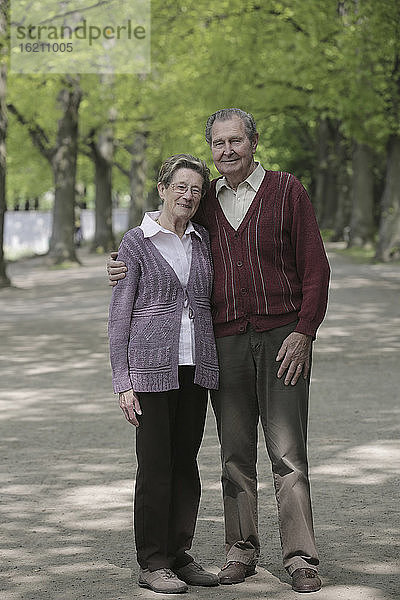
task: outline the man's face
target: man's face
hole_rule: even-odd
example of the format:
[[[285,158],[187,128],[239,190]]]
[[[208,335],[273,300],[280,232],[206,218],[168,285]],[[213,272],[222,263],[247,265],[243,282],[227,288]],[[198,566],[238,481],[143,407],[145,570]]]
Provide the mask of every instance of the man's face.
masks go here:
[[[256,134],[252,143],[246,135],[244,123],[240,117],[234,115],[230,120],[218,120],[214,122],[211,132],[211,148],[214,163],[220,174],[238,182],[244,181],[252,171],[254,167],[254,163],[253,156],[257,146],[258,140],[258,134]]]

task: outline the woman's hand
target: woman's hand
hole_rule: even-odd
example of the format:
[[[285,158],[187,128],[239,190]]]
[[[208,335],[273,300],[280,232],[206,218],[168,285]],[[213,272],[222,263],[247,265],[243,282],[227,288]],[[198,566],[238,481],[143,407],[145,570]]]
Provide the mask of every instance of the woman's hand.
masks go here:
[[[140,426],[136,415],[141,415],[142,413],[139,401],[137,394],[132,390],[134,389],[130,389],[119,393],[119,404],[122,410],[127,421],[136,427]]]

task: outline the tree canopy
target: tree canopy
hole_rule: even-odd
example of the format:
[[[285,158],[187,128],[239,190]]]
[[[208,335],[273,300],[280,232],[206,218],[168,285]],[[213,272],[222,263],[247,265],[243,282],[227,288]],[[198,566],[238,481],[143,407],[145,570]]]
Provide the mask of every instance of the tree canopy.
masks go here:
[[[255,115],[260,135],[257,157],[266,168],[295,171],[315,197],[316,206],[322,220],[341,231],[345,225],[360,226],[349,208],[343,208],[339,187],[344,185],[342,174],[350,179],[347,202],[351,204],[358,187],[352,178],[357,170],[364,182],[361,164],[370,166],[374,216],[372,237],[377,234],[379,217],[383,215],[381,197],[388,174],[386,167],[389,155],[400,136],[400,6],[397,0],[345,0],[341,1],[307,0],[233,0],[220,2],[185,0],[153,0],[151,4],[151,70],[145,73],[82,74],[78,76],[80,93],[77,171],[77,182],[85,186],[94,185],[95,167],[90,149],[107,128],[112,138],[112,188],[129,193],[138,188],[142,196],[153,188],[156,169],[165,156],[184,151],[204,157],[216,175],[204,137],[204,127],[207,116],[222,107],[237,106]],[[41,196],[53,186],[51,167],[42,151],[56,145],[62,109],[58,99],[68,80],[68,74],[20,74],[8,72],[7,101],[9,107],[7,204],[9,208],[21,198]],[[143,184],[137,188],[132,181],[135,169],[142,171]],[[398,200],[391,194],[387,210],[396,213]],[[400,242],[394,233],[389,254],[394,252]],[[332,187],[333,180],[335,189],[331,201],[326,199],[326,189]],[[31,131],[41,132],[42,149],[33,135]],[[357,147],[369,157],[362,163]],[[144,160],[137,162],[137,147]]]

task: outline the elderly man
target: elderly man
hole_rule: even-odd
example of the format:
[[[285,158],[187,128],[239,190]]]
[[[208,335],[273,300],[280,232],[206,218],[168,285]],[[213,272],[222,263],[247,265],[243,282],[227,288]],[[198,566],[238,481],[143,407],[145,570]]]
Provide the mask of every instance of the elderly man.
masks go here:
[[[211,148],[214,164],[222,176],[212,182],[211,189],[195,218],[209,230],[214,264],[213,318],[220,366],[220,388],[211,394],[221,448],[222,478],[227,558],[219,574],[220,584],[240,583],[254,573],[260,551],[257,502],[257,428],[261,420],[267,451],[272,464],[284,567],[292,578],[292,589],[298,592],[314,592],[322,586],[316,569],[319,563],[314,537],[307,457],[307,435],[308,401],[312,343],[326,310],[330,270],[311,203],[304,188],[292,174],[265,170],[254,159],[259,137],[252,114],[234,108],[220,110],[209,117],[206,127],[206,140]],[[113,285],[122,275],[123,263],[108,261],[108,268]]]

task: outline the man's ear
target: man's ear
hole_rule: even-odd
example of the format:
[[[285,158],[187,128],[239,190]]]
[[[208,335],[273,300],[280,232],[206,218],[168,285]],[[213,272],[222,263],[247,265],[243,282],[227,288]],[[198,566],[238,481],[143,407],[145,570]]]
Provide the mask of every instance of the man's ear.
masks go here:
[[[254,136],[252,143],[252,147],[253,155],[256,151],[259,139],[259,134],[257,133],[255,133]]]

